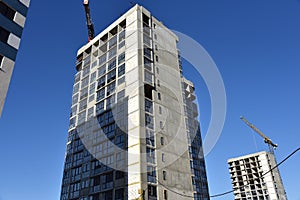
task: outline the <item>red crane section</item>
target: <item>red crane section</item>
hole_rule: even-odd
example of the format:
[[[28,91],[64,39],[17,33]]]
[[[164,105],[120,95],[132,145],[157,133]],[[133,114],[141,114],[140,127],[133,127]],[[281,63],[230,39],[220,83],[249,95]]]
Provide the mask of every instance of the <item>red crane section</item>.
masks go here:
[[[90,13],[89,2],[88,0],[84,0],[83,4],[85,9],[86,19],[88,31],[88,41],[91,41],[94,37],[94,26],[92,22]]]

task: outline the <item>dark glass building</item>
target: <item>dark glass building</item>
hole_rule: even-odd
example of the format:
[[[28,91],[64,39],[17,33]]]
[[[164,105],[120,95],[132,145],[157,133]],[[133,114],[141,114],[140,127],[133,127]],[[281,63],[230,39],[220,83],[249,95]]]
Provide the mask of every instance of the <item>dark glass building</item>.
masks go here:
[[[29,5],[30,0],[1,0],[0,3],[0,117],[1,115],[5,100],[10,81],[13,71],[14,65],[16,58],[24,26]]]

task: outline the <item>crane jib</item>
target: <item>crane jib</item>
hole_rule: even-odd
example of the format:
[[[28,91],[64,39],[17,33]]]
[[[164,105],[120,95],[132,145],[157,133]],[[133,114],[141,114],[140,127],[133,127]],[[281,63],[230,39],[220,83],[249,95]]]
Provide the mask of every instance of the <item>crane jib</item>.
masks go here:
[[[89,4],[88,0],[84,0],[84,4],[83,2],[84,5],[86,17],[86,21],[88,30],[88,41],[92,40],[94,37],[94,26],[91,19]]]

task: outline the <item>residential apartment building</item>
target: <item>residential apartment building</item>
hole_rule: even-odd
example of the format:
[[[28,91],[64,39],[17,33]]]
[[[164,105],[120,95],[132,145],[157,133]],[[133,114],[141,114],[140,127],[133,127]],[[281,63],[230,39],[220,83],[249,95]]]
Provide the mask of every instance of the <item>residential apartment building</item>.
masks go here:
[[[143,7],[136,5],[113,23],[87,44],[78,50],[76,66],[77,71],[74,82],[67,147],[62,184],[61,200],[120,200],[145,199],[149,200],[186,199],[205,200],[209,199],[208,188],[198,116],[193,84],[183,77],[180,56],[177,47],[178,37],[155,18]]]
[[[278,168],[271,170],[276,164],[274,154],[264,151],[236,158],[229,159],[228,161],[231,178],[234,191],[235,200],[285,200],[287,199],[281,178],[279,172]]]
[[[14,65],[21,38],[21,37],[25,22],[30,0],[1,0],[0,3],[0,116],[1,116],[7,92],[12,74],[13,73]]]

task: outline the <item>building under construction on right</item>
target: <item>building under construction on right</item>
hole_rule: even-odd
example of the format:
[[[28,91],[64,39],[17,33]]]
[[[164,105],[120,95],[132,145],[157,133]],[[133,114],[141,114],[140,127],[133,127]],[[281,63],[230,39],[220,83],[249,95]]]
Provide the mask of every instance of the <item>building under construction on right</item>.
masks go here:
[[[256,127],[252,124],[245,118],[241,117],[240,119],[253,130],[261,136],[264,140],[264,142],[268,144],[269,150],[268,152],[264,151],[236,158],[229,159],[228,161],[235,199],[236,200],[285,200],[287,199],[286,195],[276,161],[274,150],[279,146],[271,141],[272,140],[263,133]]]
[[[287,199],[281,178],[279,172],[278,168],[274,168],[276,165],[274,154],[269,152],[264,151],[248,155],[230,159],[228,160],[229,168],[230,173],[234,192],[235,200],[285,200]]]

